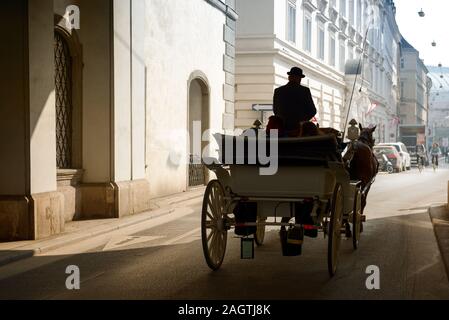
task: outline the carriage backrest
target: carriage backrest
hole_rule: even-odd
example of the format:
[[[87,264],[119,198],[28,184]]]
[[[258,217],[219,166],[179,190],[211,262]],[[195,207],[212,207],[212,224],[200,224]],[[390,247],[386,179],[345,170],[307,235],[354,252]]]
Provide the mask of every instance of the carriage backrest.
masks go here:
[[[223,164],[229,165],[233,164],[256,165],[262,165],[258,156],[259,152],[264,156],[277,156],[279,165],[326,165],[331,161],[341,161],[341,151],[334,134],[300,138],[281,138],[270,140],[270,138],[245,136],[235,136],[216,134],[214,136],[219,146],[219,161]]]

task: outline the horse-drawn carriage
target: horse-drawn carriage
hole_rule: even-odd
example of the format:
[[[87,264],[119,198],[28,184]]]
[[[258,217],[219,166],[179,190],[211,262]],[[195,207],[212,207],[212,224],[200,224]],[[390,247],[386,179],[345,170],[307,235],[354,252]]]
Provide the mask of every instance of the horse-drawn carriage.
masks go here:
[[[201,225],[203,251],[208,266],[215,271],[221,267],[225,255],[228,233],[232,228],[250,230],[241,238],[255,241],[258,246],[263,244],[266,226],[275,226],[287,228],[314,229],[323,233],[328,242],[327,258],[329,275],[333,276],[336,272],[342,234],[352,237],[354,249],[358,247],[362,225],[364,218],[362,211],[362,196],[364,191],[361,181],[352,181],[342,158],[342,151],[335,135],[330,134],[315,137],[299,138],[277,138],[277,171],[273,174],[265,175],[260,172],[267,164],[251,157],[251,153],[258,152],[261,147],[265,151],[270,152],[270,139],[260,141],[258,137],[239,137],[220,135],[215,136],[219,145],[219,159],[215,159],[213,165],[209,159],[207,167],[216,174],[217,178],[208,184],[203,201]],[[311,204],[310,221],[306,226],[302,221],[288,222],[289,218],[295,218],[295,206],[306,203]],[[255,215],[245,214],[244,210],[236,210],[244,204],[252,204],[256,208]],[[244,152],[239,152],[239,145],[243,147]]]

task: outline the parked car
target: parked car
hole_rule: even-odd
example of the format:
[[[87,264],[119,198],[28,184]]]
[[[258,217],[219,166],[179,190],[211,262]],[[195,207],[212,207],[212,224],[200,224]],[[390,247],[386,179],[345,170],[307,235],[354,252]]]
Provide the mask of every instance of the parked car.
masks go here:
[[[411,170],[412,163],[411,158],[411,156],[404,143],[400,142],[396,142],[398,143],[388,143],[378,144],[381,146],[394,146],[400,155],[402,160],[402,166],[401,170],[403,171],[407,170]]]
[[[394,171],[398,173],[402,171],[403,167],[403,162],[401,156],[395,147],[393,146],[377,145],[379,146],[375,146],[373,150],[376,157],[379,160],[383,159],[383,154],[385,154],[388,159],[391,163],[393,165]]]

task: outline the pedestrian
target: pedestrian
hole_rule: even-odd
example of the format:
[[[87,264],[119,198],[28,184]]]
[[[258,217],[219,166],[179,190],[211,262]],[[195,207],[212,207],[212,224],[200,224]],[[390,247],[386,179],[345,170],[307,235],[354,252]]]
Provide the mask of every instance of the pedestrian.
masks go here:
[[[432,158],[432,164],[436,164],[435,165],[437,168],[439,165],[439,158],[442,153],[441,154],[441,149],[439,148],[439,144],[435,143],[434,143],[432,147],[431,152],[430,151]]]
[[[299,132],[301,122],[309,121],[316,115],[317,111],[309,88],[301,85],[302,80],[305,76],[302,69],[297,67],[294,67],[287,73],[289,77],[289,83],[276,89],[274,93],[273,102],[273,109],[275,116],[282,119],[284,129],[289,136],[297,137]]]

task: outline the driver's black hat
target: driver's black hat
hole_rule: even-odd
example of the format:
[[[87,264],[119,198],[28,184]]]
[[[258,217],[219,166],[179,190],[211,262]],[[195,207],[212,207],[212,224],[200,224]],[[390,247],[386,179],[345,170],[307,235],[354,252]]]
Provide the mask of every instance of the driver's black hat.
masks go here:
[[[303,71],[301,68],[297,67],[293,67],[287,74],[291,76],[300,76],[301,78],[305,78],[305,74],[304,76]]]

